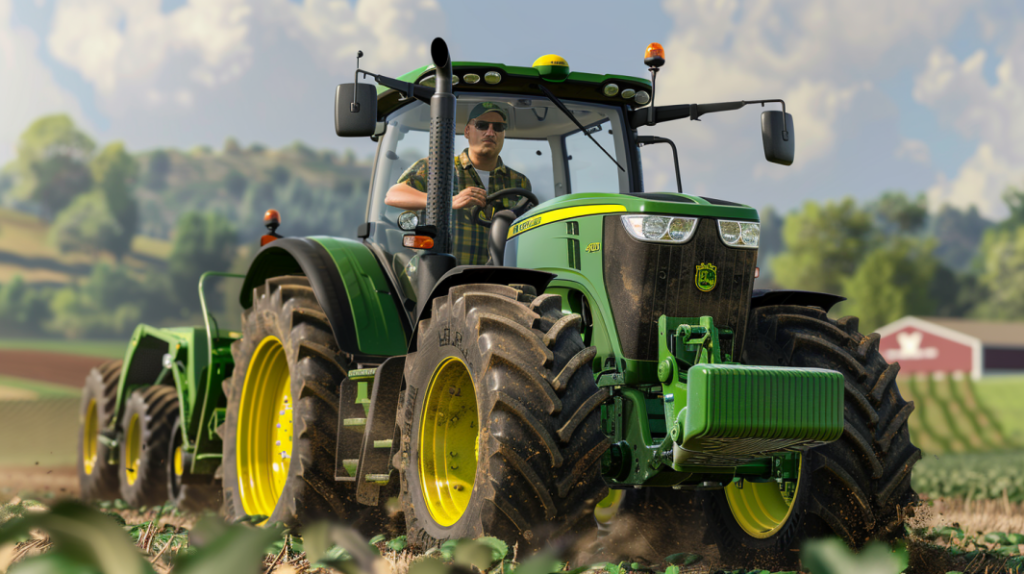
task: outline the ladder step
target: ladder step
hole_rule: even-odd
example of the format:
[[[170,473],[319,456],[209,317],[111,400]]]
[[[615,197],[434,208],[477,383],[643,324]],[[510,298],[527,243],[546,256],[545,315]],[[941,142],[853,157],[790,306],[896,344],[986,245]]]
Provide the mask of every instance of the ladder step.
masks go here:
[[[367,418],[348,418],[344,420],[343,426],[365,426]]]
[[[385,440],[374,440],[373,444],[374,448],[388,448],[388,449],[392,448],[393,440],[391,439],[387,439]]]
[[[357,467],[358,465],[359,459],[357,458],[355,459],[345,459],[342,461],[344,466],[349,467],[349,466],[353,467]]]
[[[373,482],[384,483],[388,482],[390,478],[390,474],[365,474],[365,480],[369,482]]]

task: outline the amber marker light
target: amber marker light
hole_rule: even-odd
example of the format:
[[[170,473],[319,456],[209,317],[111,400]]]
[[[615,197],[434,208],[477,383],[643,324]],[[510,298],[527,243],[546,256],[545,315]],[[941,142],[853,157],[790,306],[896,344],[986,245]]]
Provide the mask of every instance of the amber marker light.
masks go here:
[[[664,50],[660,43],[652,42],[647,47],[645,51],[645,56],[644,63],[650,67],[658,68],[665,64],[665,57]]]
[[[403,246],[407,248],[416,249],[431,249],[434,245],[434,239],[427,236],[407,235],[403,237]]]

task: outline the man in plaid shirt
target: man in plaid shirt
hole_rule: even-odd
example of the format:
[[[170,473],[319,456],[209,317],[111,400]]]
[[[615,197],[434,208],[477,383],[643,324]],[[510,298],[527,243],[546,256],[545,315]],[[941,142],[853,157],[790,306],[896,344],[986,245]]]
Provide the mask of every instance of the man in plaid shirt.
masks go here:
[[[504,165],[499,155],[503,146],[508,120],[507,113],[497,104],[483,101],[471,110],[465,131],[469,147],[454,159],[456,175],[453,182],[452,223],[453,254],[459,265],[482,265],[488,261],[488,229],[473,222],[470,216],[473,205],[485,208],[487,196],[508,188],[522,188],[530,192],[532,186],[526,176]],[[389,190],[385,198],[385,205],[414,210],[421,210],[426,208],[428,163],[425,157],[409,167]],[[501,200],[505,208],[513,207],[518,200],[515,196]],[[496,210],[491,207],[480,212],[484,219],[490,220]]]

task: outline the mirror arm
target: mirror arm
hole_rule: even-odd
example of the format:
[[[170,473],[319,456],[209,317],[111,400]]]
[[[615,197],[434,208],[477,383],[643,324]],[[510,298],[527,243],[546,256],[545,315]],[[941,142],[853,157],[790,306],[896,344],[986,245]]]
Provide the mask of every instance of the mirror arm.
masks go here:
[[[767,103],[781,103],[783,113],[785,114],[785,102],[781,99],[768,99],[762,100],[728,102],[707,104],[689,104],[653,107],[649,109],[634,110],[630,113],[629,120],[631,127],[635,129],[645,125],[654,125],[662,122],[686,118],[699,121],[700,116],[709,113],[737,110],[748,104],[759,104],[763,106]],[[786,142],[789,138],[789,134],[784,128],[783,137]]]

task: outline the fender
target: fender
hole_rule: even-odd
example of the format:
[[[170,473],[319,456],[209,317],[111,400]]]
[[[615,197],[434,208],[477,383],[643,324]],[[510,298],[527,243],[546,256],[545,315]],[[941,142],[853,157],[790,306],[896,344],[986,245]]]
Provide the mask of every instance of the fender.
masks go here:
[[[431,291],[428,298],[422,300],[428,302],[438,297],[447,295],[451,288],[459,285],[475,283],[484,283],[508,285],[513,284],[524,284],[533,286],[539,295],[544,292],[548,285],[556,276],[552,273],[523,268],[487,265],[464,265],[456,267],[443,275]],[[416,351],[416,335],[420,321],[430,317],[432,309],[432,304],[424,303],[410,338],[409,352]]]
[[[400,312],[393,296],[394,291],[369,248],[358,241],[322,236],[303,238],[282,238],[267,244],[258,251],[247,272],[240,296],[242,307],[247,309],[252,306],[253,289],[271,277],[300,274],[308,278],[317,300],[324,311],[340,349],[360,363],[378,363],[387,357],[405,354],[410,329],[407,318]]]
[[[751,303],[751,309],[759,307],[775,305],[789,305],[821,307],[826,313],[835,305],[847,299],[845,297],[833,294],[812,291],[755,289],[752,294]]]

